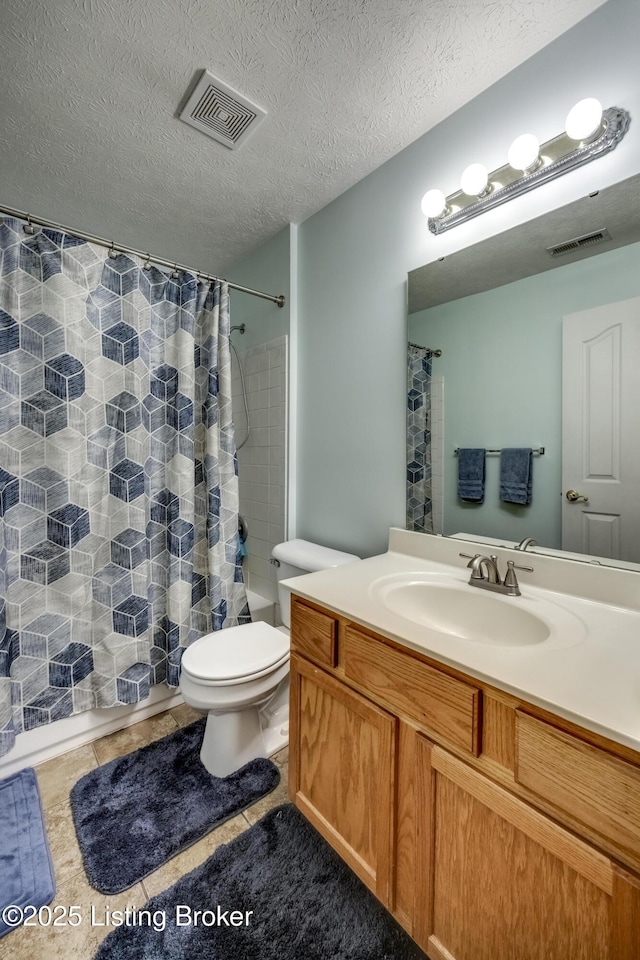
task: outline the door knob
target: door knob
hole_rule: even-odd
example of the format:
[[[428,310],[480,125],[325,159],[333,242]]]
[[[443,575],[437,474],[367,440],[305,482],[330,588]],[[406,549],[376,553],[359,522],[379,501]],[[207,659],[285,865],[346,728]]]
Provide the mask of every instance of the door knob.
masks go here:
[[[589,499],[588,496],[582,495],[573,489],[569,489],[566,493],[566,497],[568,501],[572,502],[576,502],[581,500],[588,504]]]

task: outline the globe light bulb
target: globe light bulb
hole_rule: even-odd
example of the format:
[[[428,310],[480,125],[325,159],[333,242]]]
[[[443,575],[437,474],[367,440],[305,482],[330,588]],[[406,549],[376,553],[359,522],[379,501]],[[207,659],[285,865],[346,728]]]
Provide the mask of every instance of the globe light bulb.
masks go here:
[[[467,167],[464,171],[461,177],[460,184],[462,191],[469,196],[479,196],[486,189],[488,181],[488,173],[486,169],[482,164],[474,163]]]
[[[598,135],[602,126],[602,107],[599,101],[593,98],[587,98],[577,102],[567,115],[565,129],[568,137],[574,140],[588,142]]]
[[[435,189],[431,189],[425,193],[422,199],[421,208],[424,215],[429,218],[434,218],[439,216],[446,210],[446,198],[442,191]]]
[[[515,139],[511,145],[508,152],[507,159],[511,167],[517,170],[526,171],[535,166],[539,158],[539,140],[532,134],[523,134]]]

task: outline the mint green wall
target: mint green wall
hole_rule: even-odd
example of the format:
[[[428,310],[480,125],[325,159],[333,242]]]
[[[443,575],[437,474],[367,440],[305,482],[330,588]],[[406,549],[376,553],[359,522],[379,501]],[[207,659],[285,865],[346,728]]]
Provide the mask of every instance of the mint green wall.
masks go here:
[[[366,556],[385,551],[389,525],[404,525],[406,275],[408,271],[640,171],[640,83],[637,64],[637,38],[640,34],[640,4],[635,0],[610,0],[606,4],[308,220],[299,226],[297,535]],[[480,161],[490,169],[502,165],[510,142],[523,131],[536,132],[542,143],[562,130],[569,107],[586,96],[597,96],[605,106],[618,105],[629,110],[633,119],[625,140],[609,155],[437,237],[430,235],[419,205],[426,188],[438,186],[447,194],[457,189],[460,173],[469,162]]]
[[[561,459],[562,315],[640,295],[640,242],[479,294],[409,316],[408,339],[443,349],[442,357],[433,360],[433,373],[444,377],[445,447],[444,534],[463,531],[516,541],[530,535],[546,546],[561,548]],[[452,452],[456,446],[545,446],[545,456],[533,458],[533,503],[527,507],[501,503],[499,499],[499,456],[487,456],[485,501],[481,506],[465,503],[456,497],[457,459]]]
[[[241,285],[275,295],[285,294],[287,304],[282,308],[269,301],[234,290],[230,291],[231,317],[232,326],[246,322],[246,331],[243,336],[237,330],[233,335],[233,341],[238,350],[243,350],[289,333],[290,313],[290,279],[291,227],[287,227],[245,259],[236,263],[228,270],[228,278]]]

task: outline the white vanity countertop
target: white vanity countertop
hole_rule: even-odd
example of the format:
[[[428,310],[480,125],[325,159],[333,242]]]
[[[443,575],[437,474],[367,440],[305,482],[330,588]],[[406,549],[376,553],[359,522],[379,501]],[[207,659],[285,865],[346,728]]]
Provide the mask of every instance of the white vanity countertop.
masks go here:
[[[580,620],[578,635],[570,642],[509,646],[467,640],[415,622],[387,609],[371,586],[386,577],[411,578],[440,573],[452,577],[464,587],[470,575],[463,559],[454,564],[453,557],[466,546],[459,540],[452,551],[450,541],[428,536],[431,559],[391,550],[386,554],[285,581],[293,593],[323,606],[382,635],[522,699],[526,700],[624,745],[640,751],[640,611],[631,604],[597,602],[584,595],[542,588],[526,582],[526,574],[519,574],[522,598],[499,598],[504,602],[516,604],[523,598],[528,607],[544,600],[568,610],[573,623]],[[528,578],[549,580],[550,572],[541,569],[547,561],[552,564],[551,573],[562,582],[563,568],[556,574],[557,564],[563,564],[572,587],[581,573],[571,562],[509,552],[507,558],[535,565],[539,575]],[[402,532],[395,542],[412,543],[405,538],[426,536]],[[622,577],[640,577],[620,571]],[[594,575],[584,569],[586,579]],[[613,594],[620,593],[618,583]],[[630,586],[635,593],[635,579]]]

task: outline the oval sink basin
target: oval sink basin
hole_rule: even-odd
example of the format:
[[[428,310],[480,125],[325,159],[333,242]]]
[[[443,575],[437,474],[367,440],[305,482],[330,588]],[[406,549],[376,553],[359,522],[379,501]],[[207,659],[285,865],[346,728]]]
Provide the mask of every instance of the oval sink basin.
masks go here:
[[[393,577],[372,583],[371,594],[389,611],[405,619],[440,633],[476,643],[514,647],[523,647],[552,642],[553,646],[567,646],[579,641],[584,635],[584,626],[573,614],[551,601],[526,597],[508,597],[469,585],[439,574],[425,575],[409,578]]]

